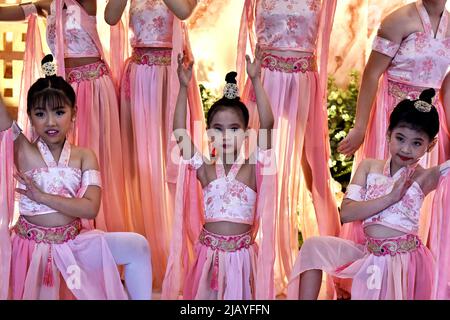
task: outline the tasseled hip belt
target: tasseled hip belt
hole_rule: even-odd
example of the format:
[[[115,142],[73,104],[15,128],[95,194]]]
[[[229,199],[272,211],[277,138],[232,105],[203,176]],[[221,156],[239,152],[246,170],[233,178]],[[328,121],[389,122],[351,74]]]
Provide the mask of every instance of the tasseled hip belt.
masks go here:
[[[213,262],[213,271],[210,285],[212,290],[218,290],[219,258],[218,251],[226,252],[235,252],[245,248],[246,250],[253,244],[253,240],[251,234],[251,230],[243,234],[227,236],[228,235],[220,235],[210,232],[203,228],[200,234],[199,239],[200,244],[208,247],[214,251]]]
[[[43,278],[43,284],[50,287],[53,286],[53,274],[52,267],[53,263],[52,252],[52,244],[61,244],[74,239],[80,234],[82,227],[81,220],[77,219],[67,225],[55,227],[46,227],[34,225],[26,220],[23,216],[19,216],[19,219],[13,229],[16,235],[23,239],[33,241],[37,243],[44,243],[49,244],[47,260],[47,264]]]

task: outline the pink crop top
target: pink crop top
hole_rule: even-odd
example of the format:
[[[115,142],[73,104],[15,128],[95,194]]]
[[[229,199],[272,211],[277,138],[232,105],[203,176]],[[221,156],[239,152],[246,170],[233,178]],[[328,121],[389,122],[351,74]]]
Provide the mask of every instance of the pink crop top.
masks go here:
[[[56,163],[48,147],[40,138],[37,143],[40,152],[47,166],[42,168],[32,169],[24,174],[31,178],[42,191],[51,194],[62,196],[69,198],[82,197],[86,191],[88,186],[96,186],[101,187],[101,183],[100,172],[96,170],[87,170],[83,172],[78,168],[73,168],[68,166],[71,150],[70,143],[66,140],[58,163]],[[56,213],[57,211],[49,207],[31,200],[24,195],[20,195],[19,202],[19,213],[22,215],[31,216],[42,215],[52,213]],[[19,188],[25,189],[23,185],[19,184]]]
[[[444,10],[440,20],[438,30],[435,37],[428,13],[423,5],[421,0],[416,2],[416,6],[424,28],[424,32],[415,32],[409,35],[399,44],[378,36],[374,39],[373,46],[373,50],[393,58],[390,65],[387,70],[388,78],[395,81],[421,87],[427,87],[440,88],[444,78],[450,65],[450,38],[446,38],[449,11]]]
[[[424,199],[424,195],[420,186],[417,182],[413,183],[404,196],[400,201],[394,204],[375,215],[368,218],[363,221],[363,227],[375,224],[381,225],[403,232],[408,233],[417,234],[419,225],[420,210]],[[397,180],[406,174],[411,175],[411,168],[404,167],[399,170],[392,177],[390,174],[390,157],[384,166],[383,174],[379,173],[370,173],[368,174],[365,188],[355,184],[351,184],[348,186],[345,198],[357,201],[365,201],[379,198],[391,192],[394,185]]]
[[[150,1],[146,0],[132,0],[130,7],[130,28],[132,32],[130,43],[132,47],[159,47],[172,48],[172,38],[174,15],[167,7],[162,0],[154,0]]]
[[[232,166],[227,176],[222,163],[216,163],[215,167],[217,179],[210,182],[207,186],[203,188],[203,198],[205,213],[205,222],[210,222],[225,221],[253,225],[255,214],[255,206],[257,197],[257,193],[252,189],[243,183],[237,180],[236,176],[241,166],[239,161]],[[201,153],[196,153],[193,158],[188,161],[189,168],[196,170],[202,166],[204,162]]]
[[[255,25],[257,40],[263,49],[291,50],[296,51],[301,51],[314,53],[316,49],[321,8],[322,4],[322,0],[301,0],[303,1],[286,0],[282,1],[278,0],[256,0],[256,21]]]
[[[81,16],[82,11],[87,17],[87,23],[92,24],[89,29],[96,30],[96,16],[88,16],[84,9],[76,0],[64,0],[66,5],[65,14],[63,14],[64,32],[64,54],[65,58],[96,57],[100,57],[101,55],[94,41],[86,30],[87,26],[83,26]],[[56,1],[64,1],[62,0],[54,0],[51,4],[51,14],[47,18],[47,43],[54,56],[56,53],[56,14],[55,16],[56,9],[55,5]]]

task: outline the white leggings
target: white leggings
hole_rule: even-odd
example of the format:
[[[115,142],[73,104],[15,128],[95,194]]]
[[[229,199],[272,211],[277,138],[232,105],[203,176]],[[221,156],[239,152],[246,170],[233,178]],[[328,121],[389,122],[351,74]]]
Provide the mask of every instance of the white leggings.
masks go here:
[[[136,300],[150,300],[152,297],[152,271],[150,250],[147,239],[140,234],[128,232],[109,232],[104,234],[106,241],[115,261],[119,265],[124,265],[125,286],[131,299]]]

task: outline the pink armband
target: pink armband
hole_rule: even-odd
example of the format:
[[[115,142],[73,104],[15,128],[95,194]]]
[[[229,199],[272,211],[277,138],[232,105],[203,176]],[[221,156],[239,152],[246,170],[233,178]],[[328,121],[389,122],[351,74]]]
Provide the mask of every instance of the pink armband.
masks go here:
[[[392,58],[396,55],[397,51],[399,50],[400,44],[396,43],[393,42],[387,39],[376,36],[373,42],[372,48],[373,50],[383,54]]]
[[[364,201],[365,199],[366,189],[361,186],[354,184],[349,184],[347,187],[347,189],[344,198],[349,199],[356,201]]]
[[[33,14],[37,14],[37,10],[35,5],[33,3],[29,2],[30,3],[26,3],[20,4],[21,7],[24,12],[25,16],[25,19],[28,19],[29,16]]]

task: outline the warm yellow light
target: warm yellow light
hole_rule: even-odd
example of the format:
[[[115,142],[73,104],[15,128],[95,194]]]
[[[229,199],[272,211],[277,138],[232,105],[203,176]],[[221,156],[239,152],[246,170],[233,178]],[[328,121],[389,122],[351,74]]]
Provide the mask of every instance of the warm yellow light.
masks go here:
[[[5,38],[6,42],[10,42],[9,43],[13,41],[13,32],[6,32],[6,36]]]

